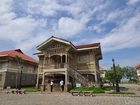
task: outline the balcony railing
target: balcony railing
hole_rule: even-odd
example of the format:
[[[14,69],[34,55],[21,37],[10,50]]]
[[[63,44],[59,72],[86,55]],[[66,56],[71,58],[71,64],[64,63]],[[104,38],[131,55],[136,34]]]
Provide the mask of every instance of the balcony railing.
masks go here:
[[[61,64],[50,65],[46,65],[43,67],[41,68],[48,69],[55,69],[66,68],[67,66],[68,65],[63,63]]]

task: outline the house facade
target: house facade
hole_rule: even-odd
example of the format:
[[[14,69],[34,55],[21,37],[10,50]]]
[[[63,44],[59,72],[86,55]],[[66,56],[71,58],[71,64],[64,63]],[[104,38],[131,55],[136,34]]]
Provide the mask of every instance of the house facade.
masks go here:
[[[25,54],[19,49],[14,50],[4,51],[0,52],[0,87],[1,89],[5,88],[9,86],[14,88],[16,88],[14,87],[19,88],[19,86],[32,86],[36,84],[37,71],[38,63],[37,61]]]
[[[138,81],[140,82],[140,64],[136,66],[137,72]]]
[[[65,84],[65,91],[67,91],[71,88],[74,87],[79,84],[85,86],[89,86],[99,83],[100,75],[99,64],[99,60],[102,59],[102,55],[101,50],[100,43],[95,43],[91,44],[81,45],[76,46],[74,45],[69,41],[59,38],[53,36],[39,45],[38,44],[37,49],[41,52],[36,53],[37,56],[38,54],[39,60],[38,72],[37,81],[37,86],[42,85],[45,90],[50,91],[50,81],[53,80],[54,84],[54,91],[60,91],[60,83],[59,85],[60,80],[63,80]]]

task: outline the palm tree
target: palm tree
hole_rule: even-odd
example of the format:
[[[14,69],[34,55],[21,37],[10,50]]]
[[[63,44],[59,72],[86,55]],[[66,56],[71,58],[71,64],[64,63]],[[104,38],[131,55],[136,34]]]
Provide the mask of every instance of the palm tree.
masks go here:
[[[21,83],[22,75],[22,71],[20,66],[21,66],[22,57],[18,56],[17,54],[15,57],[15,58],[17,62],[18,68],[16,75],[16,89],[21,89]],[[19,76],[19,72],[20,70],[20,74]]]

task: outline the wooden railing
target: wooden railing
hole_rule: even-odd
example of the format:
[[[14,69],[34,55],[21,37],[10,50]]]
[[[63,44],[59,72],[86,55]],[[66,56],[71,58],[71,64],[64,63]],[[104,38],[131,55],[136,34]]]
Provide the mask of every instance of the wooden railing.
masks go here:
[[[77,81],[81,83],[83,86],[90,86],[94,84],[91,82],[86,78],[78,71],[73,68],[74,67],[68,66],[68,74]]]
[[[67,66],[67,64],[63,63],[61,64],[51,65],[39,66],[41,69],[55,69],[66,68]]]

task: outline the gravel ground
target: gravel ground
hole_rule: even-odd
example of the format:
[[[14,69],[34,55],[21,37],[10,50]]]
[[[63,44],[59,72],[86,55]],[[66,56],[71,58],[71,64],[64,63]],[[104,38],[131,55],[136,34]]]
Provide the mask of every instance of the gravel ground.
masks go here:
[[[10,94],[0,93],[0,105],[140,105],[140,97],[126,97],[110,96],[93,96],[95,97],[87,96],[72,96],[71,94],[67,93],[39,93],[21,94],[23,95],[15,94]]]

